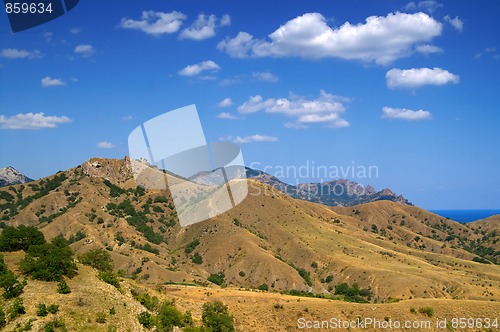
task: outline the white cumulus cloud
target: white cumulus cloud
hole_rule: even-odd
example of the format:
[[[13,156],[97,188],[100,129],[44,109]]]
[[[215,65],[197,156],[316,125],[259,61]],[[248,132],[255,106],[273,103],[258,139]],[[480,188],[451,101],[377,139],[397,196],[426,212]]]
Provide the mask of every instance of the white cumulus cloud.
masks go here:
[[[198,75],[202,72],[204,71],[215,72],[220,70],[220,66],[218,64],[211,60],[206,60],[208,61],[203,61],[197,64],[189,65],[184,68],[178,72],[179,75],[186,76],[194,76]]]
[[[217,19],[215,15],[208,15],[200,14],[197,19],[190,27],[183,30],[179,35],[179,39],[184,39],[201,40],[210,38],[215,36],[216,21]]]
[[[87,44],[80,44],[82,45],[77,45],[74,50],[75,53],[79,54],[84,57],[88,57],[92,56],[95,52],[95,48],[91,45]]]
[[[155,36],[174,33],[178,31],[186,17],[183,13],[175,11],[169,12],[165,12],[143,11],[140,19],[136,20],[128,18],[122,18],[119,27],[126,29],[130,29],[139,30],[147,34]]]
[[[183,29],[179,35],[179,39],[189,39],[197,41],[207,39],[212,37],[216,35],[216,30],[220,27],[230,25],[231,21],[230,15],[226,14],[222,16],[219,23],[217,23],[218,19],[215,15],[211,15],[199,14],[196,20],[192,23],[190,27]]]
[[[410,121],[429,120],[431,117],[431,113],[427,111],[421,110],[415,111],[403,108],[403,109],[394,108],[388,107],[383,107],[382,112],[382,118],[389,119],[407,120]]]
[[[354,25],[347,22],[338,28],[332,28],[328,26],[326,18],[318,13],[306,13],[287,22],[269,35],[269,40],[256,39],[248,33],[240,32],[235,38],[226,38],[217,45],[218,49],[225,52],[233,57],[241,58],[250,56],[257,57],[298,57],[312,59],[331,57],[369,62],[375,62],[379,64],[388,64],[397,59],[409,55],[414,46],[429,41],[442,33],[442,24],[423,12],[411,14],[397,12],[382,16],[372,16],[367,18],[365,22]]]
[[[232,99],[228,97],[228,98],[223,99],[222,101],[218,103],[218,106],[223,108],[225,107],[229,107],[233,105],[233,103]]]
[[[458,16],[454,17],[456,18],[451,18],[450,16],[446,15],[444,18],[444,20],[457,30],[461,32],[463,31],[463,25],[464,25],[463,21],[458,18]]]
[[[41,86],[44,87],[64,86],[66,85],[66,81],[65,83],[61,78],[52,78],[48,76],[41,79]]]
[[[272,98],[265,100],[261,95],[252,96],[244,103],[238,107],[238,112],[242,114],[248,114],[263,111],[267,113],[281,114],[293,119],[293,121],[285,123],[285,126],[289,128],[304,128],[311,124],[322,124],[328,127],[335,128],[346,127],[350,124],[340,116],[345,110],[345,105],[342,103],[349,102],[348,98],[336,96],[321,90],[318,98],[313,99],[309,99],[296,95],[292,95],[288,98],[282,98],[276,99]]]
[[[36,113],[30,113],[23,114],[23,112],[13,116],[8,117],[0,114],[0,129],[10,129],[14,130],[29,129],[56,128],[58,124],[71,122],[72,120],[65,116],[45,116],[44,112]]]
[[[417,88],[426,85],[434,85],[439,86],[451,83],[456,84],[460,82],[460,76],[453,74],[446,70],[436,67],[432,69],[428,68],[415,68],[403,70],[395,68],[390,70],[386,73],[386,82],[388,87],[393,88]]]
[[[111,143],[106,141],[102,141],[102,142],[97,143],[97,147],[104,149],[110,149],[115,147],[115,145]]]
[[[38,50],[30,51],[18,49],[11,48],[2,49],[0,53],[0,57],[10,59],[32,59],[39,58],[43,57],[43,54]]]

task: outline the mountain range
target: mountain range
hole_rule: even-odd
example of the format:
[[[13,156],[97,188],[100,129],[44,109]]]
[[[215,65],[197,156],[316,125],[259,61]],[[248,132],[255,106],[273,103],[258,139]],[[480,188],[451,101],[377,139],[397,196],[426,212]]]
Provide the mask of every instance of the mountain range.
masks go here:
[[[382,200],[386,200],[405,205],[414,205],[401,195],[397,195],[388,188],[378,191],[369,185],[364,186],[356,182],[345,179],[334,180],[318,183],[305,183],[294,185],[283,182],[276,177],[262,171],[249,168],[245,168],[247,177],[253,179],[271,186],[294,198],[305,200],[330,206],[350,206],[372,202]]]
[[[105,248],[122,274],[127,287],[144,287],[164,298],[173,298],[194,313],[194,319],[201,319],[200,301],[216,298],[228,303],[235,316],[237,329],[244,331],[283,331],[296,328],[297,317],[329,317],[334,313],[344,319],[354,319],[358,314],[371,315],[382,319],[390,314],[407,319],[423,318],[414,307],[432,306],[437,315],[481,315],[498,313],[500,307],[500,229],[497,216],[467,224],[458,223],[414,206],[381,199],[389,194],[364,187],[369,196],[381,198],[351,207],[336,198],[336,207],[292,197],[289,192],[278,188],[281,182],[262,172],[247,169],[250,193],[241,204],[217,217],[183,228],[179,224],[169,190],[145,190],[136,186],[128,158],[119,160],[92,158],[81,165],[39,180],[0,189],[0,226],[35,225],[49,240],[59,235],[69,240],[73,250],[80,254],[92,249]],[[71,301],[64,301],[68,325],[89,330],[96,324],[81,318],[110,300],[89,297],[93,288],[102,290],[103,294],[114,294],[116,308],[123,306],[127,293],[118,293],[103,287],[88,269],[81,268],[82,276],[69,281],[70,286],[83,292],[75,292]],[[367,305],[337,302],[336,288],[343,283],[365,290]],[[25,300],[40,298],[51,288],[28,280],[32,295],[26,294]],[[306,296],[328,296],[329,300],[292,297],[286,294]],[[312,184],[295,186],[297,198]],[[92,305],[78,305],[80,297]],[[8,256],[8,262],[15,262],[18,256]],[[339,182],[348,187],[350,182]]]

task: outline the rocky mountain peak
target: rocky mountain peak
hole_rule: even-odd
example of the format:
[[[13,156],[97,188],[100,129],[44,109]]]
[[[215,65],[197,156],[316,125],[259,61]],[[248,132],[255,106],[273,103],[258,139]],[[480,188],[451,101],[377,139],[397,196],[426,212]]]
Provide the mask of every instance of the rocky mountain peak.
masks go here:
[[[23,174],[13,167],[9,166],[4,168],[0,168],[0,186],[6,186],[25,183],[33,181],[33,179],[29,178]]]

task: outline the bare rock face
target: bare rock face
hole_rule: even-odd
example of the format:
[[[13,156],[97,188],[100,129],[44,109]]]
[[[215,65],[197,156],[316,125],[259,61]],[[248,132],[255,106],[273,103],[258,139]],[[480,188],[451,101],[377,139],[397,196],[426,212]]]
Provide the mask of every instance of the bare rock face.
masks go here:
[[[123,159],[112,159],[96,158],[92,158],[82,164],[82,170],[85,175],[90,177],[99,178],[103,178],[115,183],[120,183],[132,179],[132,170],[130,160],[128,156]]]

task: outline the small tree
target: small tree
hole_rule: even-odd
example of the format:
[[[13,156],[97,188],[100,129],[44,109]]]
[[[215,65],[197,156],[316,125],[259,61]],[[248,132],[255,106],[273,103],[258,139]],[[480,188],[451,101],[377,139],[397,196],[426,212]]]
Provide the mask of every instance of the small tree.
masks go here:
[[[208,302],[204,303],[203,307],[202,320],[205,327],[214,332],[230,332],[235,331],[234,325],[234,321],[233,316],[229,314],[228,307],[218,300],[214,302]]]
[[[156,319],[157,327],[162,331],[169,331],[175,326],[182,326],[182,315],[178,309],[177,309],[172,301],[166,301],[160,305]]]
[[[54,238],[51,243],[40,245],[31,245],[28,250],[26,256],[21,261],[20,266],[24,273],[32,276],[33,278],[46,281],[53,281],[60,280],[63,275],[67,276],[71,278],[76,274],[77,267],[73,260],[73,252],[64,238],[59,236]]]
[[[26,282],[20,282],[16,276],[8,269],[6,272],[0,275],[0,287],[4,288],[4,292],[3,297],[6,299],[10,299],[19,296],[23,291]]]

